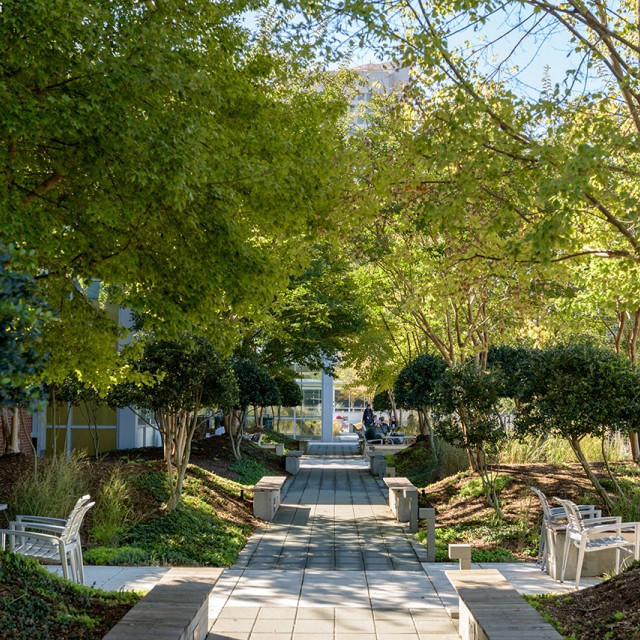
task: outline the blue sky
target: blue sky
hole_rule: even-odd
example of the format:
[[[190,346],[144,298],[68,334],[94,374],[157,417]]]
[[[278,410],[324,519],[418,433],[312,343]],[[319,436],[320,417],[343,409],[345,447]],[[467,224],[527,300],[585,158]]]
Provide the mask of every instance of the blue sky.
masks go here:
[[[449,38],[450,47],[466,51],[468,41],[474,48],[484,43],[488,45],[481,57],[481,69],[486,74],[495,74],[496,79],[511,78],[517,91],[535,99],[543,89],[543,81],[546,74],[552,84],[562,83],[568,70],[576,68],[581,58],[576,53],[566,54],[572,50],[566,31],[560,27],[553,28],[553,23],[548,20],[535,27],[542,15],[528,16],[524,27],[514,27],[523,18],[514,12],[521,10],[521,5],[512,5],[518,7],[509,14],[502,10],[489,17],[484,25],[469,26],[468,20],[459,22],[453,30],[457,32]],[[386,61],[374,50],[365,48],[351,50],[350,66]],[[247,14],[244,24],[251,29],[255,28],[256,18],[254,14]],[[584,82],[576,82],[574,91],[582,91]],[[532,27],[537,31],[523,38],[527,29]],[[599,82],[591,73],[590,87]],[[499,68],[499,63],[508,57],[508,63]]]

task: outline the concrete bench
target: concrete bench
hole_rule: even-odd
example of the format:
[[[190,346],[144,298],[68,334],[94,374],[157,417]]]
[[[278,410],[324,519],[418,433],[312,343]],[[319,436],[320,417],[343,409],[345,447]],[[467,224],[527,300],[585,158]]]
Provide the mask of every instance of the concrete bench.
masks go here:
[[[288,473],[295,475],[299,472],[300,466],[300,459],[303,454],[303,451],[289,451],[285,458],[285,468]]]
[[[521,638],[528,640],[562,640],[562,636],[516,591],[497,570],[462,570],[444,572],[459,595],[459,633],[461,640],[501,640]]]
[[[369,468],[372,475],[382,478],[385,474],[387,466],[387,462],[384,453],[380,452],[373,452],[369,454]]]
[[[418,528],[418,490],[406,477],[389,477],[382,479],[389,490],[389,507],[396,518],[398,522],[409,522],[409,532],[417,532]]]
[[[448,555],[451,560],[458,560],[460,570],[470,570],[471,568],[472,548],[470,544],[448,544]]]
[[[260,443],[259,446],[261,449],[265,449],[274,451],[276,455],[280,455],[280,456],[284,455],[284,443]]]
[[[392,444],[384,445],[377,444],[375,445],[367,445],[365,449],[365,457],[369,457],[372,453],[381,453],[385,455],[392,455],[397,453],[407,448],[410,445],[396,445]]]
[[[286,480],[286,476],[264,476],[254,487],[253,515],[265,521],[272,521],[280,505],[281,499],[281,489]]]
[[[109,631],[104,640],[185,640],[204,640],[207,636],[209,628],[209,596],[223,569],[219,568],[171,568],[141,601],[136,605]]]

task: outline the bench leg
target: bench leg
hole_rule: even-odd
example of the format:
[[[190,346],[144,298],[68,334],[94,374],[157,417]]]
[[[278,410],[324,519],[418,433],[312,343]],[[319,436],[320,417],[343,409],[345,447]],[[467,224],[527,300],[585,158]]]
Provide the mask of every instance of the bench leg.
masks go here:
[[[410,533],[416,533],[418,530],[418,494],[417,490],[413,490],[404,492],[409,502],[410,509],[409,528]]]

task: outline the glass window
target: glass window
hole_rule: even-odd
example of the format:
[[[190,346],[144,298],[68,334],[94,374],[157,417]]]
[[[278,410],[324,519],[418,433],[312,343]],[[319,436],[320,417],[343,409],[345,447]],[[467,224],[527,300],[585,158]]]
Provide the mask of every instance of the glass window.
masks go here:
[[[321,411],[322,391],[318,388],[306,388],[302,390],[303,392],[303,402],[301,411],[301,415],[305,417],[314,416],[321,416]]]
[[[274,423],[274,428],[277,432],[291,436],[295,435],[294,434],[294,423],[293,419],[287,418],[281,418],[279,425],[277,423],[277,419]]]
[[[300,433],[302,436],[321,437],[322,431],[321,420],[311,420],[307,419],[300,422]]]
[[[349,392],[335,387],[335,410],[348,410],[349,406]]]

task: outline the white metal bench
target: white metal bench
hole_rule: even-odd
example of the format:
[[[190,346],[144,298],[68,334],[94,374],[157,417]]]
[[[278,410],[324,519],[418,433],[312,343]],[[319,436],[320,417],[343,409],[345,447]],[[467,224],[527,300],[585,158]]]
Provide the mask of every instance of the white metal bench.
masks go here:
[[[398,522],[409,522],[409,531],[413,532],[417,532],[418,528],[418,489],[405,477],[382,478],[389,491],[389,507],[396,518]]]
[[[286,480],[286,476],[264,476],[254,487],[254,493],[253,510],[254,516],[267,521],[272,521],[280,505],[281,499],[281,490]]]
[[[562,640],[562,636],[516,591],[497,570],[460,570],[444,572],[459,595],[459,633],[461,640],[499,640],[523,638],[527,640]]]
[[[8,546],[13,552],[47,562],[61,562],[63,578],[72,580],[80,584],[84,584],[84,577],[80,529],[84,518],[89,509],[94,506],[95,502],[89,502],[90,495],[80,497],[67,519],[52,518],[39,516],[19,515],[16,520],[9,523],[9,529],[0,529],[0,544],[3,550]]]

